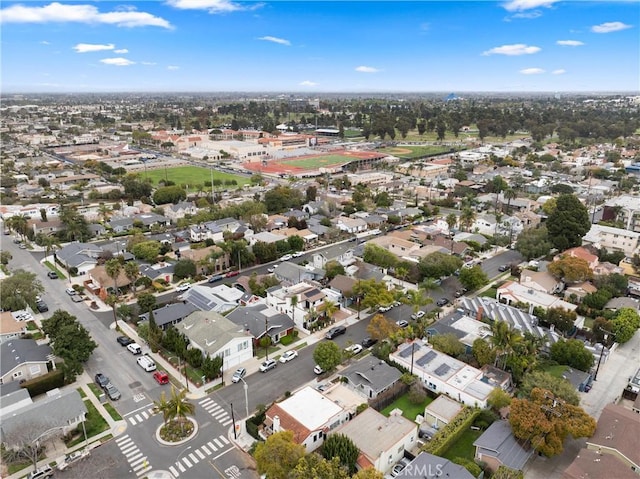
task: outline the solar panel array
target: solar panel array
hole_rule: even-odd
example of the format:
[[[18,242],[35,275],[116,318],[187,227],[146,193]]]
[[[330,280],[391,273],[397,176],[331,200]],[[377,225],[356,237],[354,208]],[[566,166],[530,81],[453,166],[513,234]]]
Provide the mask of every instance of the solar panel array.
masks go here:
[[[451,369],[449,365],[443,363],[439,366],[438,367],[434,372],[437,376],[442,376],[448,372]]]
[[[403,358],[407,358],[407,357],[411,356],[413,347],[415,346],[409,346],[398,352],[398,355]]]
[[[196,288],[191,288],[185,296],[185,299],[199,309],[203,311],[207,311],[211,310],[210,300]]]
[[[420,366],[424,366],[430,362],[435,358],[437,357],[437,353],[434,351],[429,351],[428,353],[420,358],[416,361],[416,364]]]

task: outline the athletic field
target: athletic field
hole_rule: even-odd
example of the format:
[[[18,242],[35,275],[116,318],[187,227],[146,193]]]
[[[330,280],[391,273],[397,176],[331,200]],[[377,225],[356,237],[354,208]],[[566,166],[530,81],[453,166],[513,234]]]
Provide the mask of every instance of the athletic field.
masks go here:
[[[379,149],[378,151],[402,158],[409,159],[421,158],[423,157],[445,153],[451,151],[451,147],[445,146],[412,146],[408,145],[406,146],[399,146]]]
[[[155,186],[161,181],[167,179],[178,185],[186,184],[188,189],[192,190],[196,189],[196,185],[211,181],[211,169],[194,166],[180,166],[180,167],[153,169],[147,169],[146,176],[150,179]],[[213,179],[222,181],[223,183],[228,180],[236,180],[239,187],[250,182],[248,177],[236,175],[218,171],[213,169]],[[145,178],[145,171],[139,171],[141,177]]]

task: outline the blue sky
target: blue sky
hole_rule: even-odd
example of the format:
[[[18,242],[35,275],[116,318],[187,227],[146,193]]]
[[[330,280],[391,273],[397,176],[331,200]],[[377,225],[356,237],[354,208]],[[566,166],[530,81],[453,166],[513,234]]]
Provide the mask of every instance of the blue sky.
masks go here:
[[[480,91],[501,92],[536,91],[638,91],[640,87],[640,4],[638,0],[602,1],[508,0],[503,2],[415,1],[404,2],[364,1],[269,1],[236,2],[228,0],[98,1],[26,2],[3,1],[0,8],[1,48],[1,86],[3,92],[223,91],[308,92],[450,92]]]

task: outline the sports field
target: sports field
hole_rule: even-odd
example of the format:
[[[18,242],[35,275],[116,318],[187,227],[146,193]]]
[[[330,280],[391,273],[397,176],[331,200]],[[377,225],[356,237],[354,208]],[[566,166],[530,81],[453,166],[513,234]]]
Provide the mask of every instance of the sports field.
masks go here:
[[[306,170],[318,169],[318,168],[344,164],[353,161],[354,157],[343,155],[328,155],[324,156],[310,157],[304,158],[300,158],[293,160],[282,160],[281,163],[287,166],[292,166]]]
[[[161,169],[147,170],[146,175],[156,186],[161,181],[167,179],[178,185],[186,184],[188,189],[192,190],[196,189],[196,185],[211,181],[211,170],[206,168],[191,166],[182,166],[173,168]],[[213,180],[220,180],[224,183],[227,180],[236,180],[239,187],[250,182],[249,177],[241,176],[213,170]],[[140,172],[141,177],[145,177],[145,172]]]
[[[406,146],[399,146],[379,149],[378,151],[402,158],[408,159],[412,159],[445,153],[451,151],[451,147],[443,146]]]

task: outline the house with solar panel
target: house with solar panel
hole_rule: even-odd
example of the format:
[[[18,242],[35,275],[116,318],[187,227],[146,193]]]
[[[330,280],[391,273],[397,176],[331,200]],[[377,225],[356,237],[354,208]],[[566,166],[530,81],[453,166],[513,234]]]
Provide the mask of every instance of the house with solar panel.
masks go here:
[[[389,355],[390,360],[410,371],[419,378],[425,388],[437,394],[445,394],[451,398],[467,406],[483,408],[487,407],[487,400],[494,386],[485,379],[482,371],[463,362],[436,350],[421,340],[416,340],[400,345],[396,351]]]

